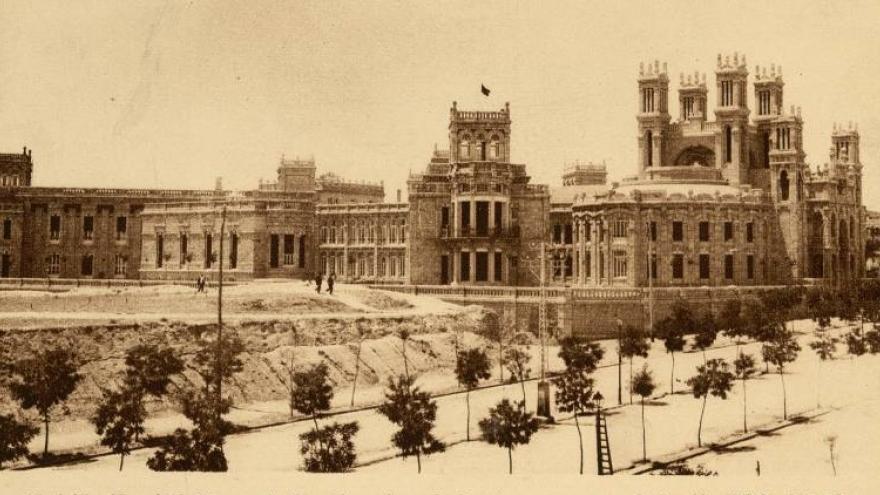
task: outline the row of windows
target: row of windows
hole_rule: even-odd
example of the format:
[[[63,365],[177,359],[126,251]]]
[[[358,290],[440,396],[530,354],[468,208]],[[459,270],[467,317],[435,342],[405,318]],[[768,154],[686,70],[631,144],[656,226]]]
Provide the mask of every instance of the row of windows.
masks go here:
[[[270,255],[269,264],[270,268],[277,268],[282,265],[285,266],[292,266],[296,265],[299,268],[305,268],[306,262],[306,235],[300,235],[297,242],[297,236],[290,234],[270,234]]]
[[[404,277],[406,272],[405,265],[405,256],[381,256],[376,259],[376,275],[380,277]],[[350,258],[349,271],[347,275],[356,277],[365,276],[374,277],[374,260],[372,256],[367,255],[354,258]],[[343,273],[343,264],[345,261],[344,255],[338,254],[322,254],[320,262],[324,274],[336,274]]]
[[[0,176],[0,186],[18,186],[22,184],[20,176],[9,176],[3,175],[5,176]]]
[[[656,111],[664,114],[667,110],[666,106],[667,96],[667,90],[661,89],[656,90],[653,88],[644,88],[642,91],[642,102],[641,109],[642,113],[652,113]],[[659,105],[655,104],[658,96],[659,98]]]
[[[711,258],[709,254],[698,254],[698,275],[700,279],[707,280],[711,277]],[[677,253],[672,255],[671,261],[672,273],[672,279],[684,279],[684,254]],[[732,254],[727,254],[723,256],[723,275],[725,279],[732,280],[735,274],[735,256]],[[657,277],[657,255],[652,255],[650,259],[650,263],[646,263],[646,277],[656,279]],[[755,271],[754,256],[750,254],[746,256],[746,277],[753,280],[755,276]]]
[[[61,273],[62,257],[60,254],[52,254],[47,257],[47,274],[52,275],[57,275]],[[126,276],[128,265],[128,257],[118,253],[114,258],[114,274],[118,276]],[[94,276],[94,256],[90,254],[81,257],[80,274],[83,276]]]
[[[701,242],[709,242],[711,239],[711,223],[707,221],[700,221],[698,225],[698,240]],[[685,223],[681,221],[672,221],[672,240],[675,242],[684,242]],[[734,223],[726,220],[723,224],[723,241],[734,241]],[[745,238],[746,242],[754,242],[754,225],[751,221],[746,224]],[[657,241],[657,227],[656,222],[652,221],[646,225],[651,241]]]
[[[217,255],[213,250],[213,241],[214,235],[211,233],[204,233],[204,260],[203,264],[204,268],[212,268],[213,264],[216,260]],[[165,262],[170,261],[172,254],[165,251],[165,243],[164,234],[158,233],[156,237],[156,265],[158,269],[164,267]],[[239,239],[239,235],[235,232],[230,232],[229,237],[228,268],[233,269],[237,269]],[[189,251],[188,235],[182,233],[179,237],[178,247],[179,265],[184,266],[191,261],[191,255]]]
[[[466,135],[461,138],[459,145],[459,161],[474,160],[479,160],[483,161],[487,160],[487,155],[489,160],[495,160],[503,156],[504,150],[504,146],[497,135],[493,135],[488,143],[480,138],[472,143],[470,136]]]
[[[376,238],[377,230],[375,225],[368,225],[361,224],[350,226],[348,240],[352,243],[372,243],[375,241],[381,243],[387,242],[392,243],[402,243],[406,242],[407,231],[404,219],[400,224],[384,225],[378,230],[379,237]],[[321,242],[333,244],[345,242],[344,233],[344,227],[340,226],[325,226],[321,228]]]
[[[62,218],[58,215],[51,215],[49,223],[49,238],[52,240],[59,240],[62,228]],[[84,240],[91,240],[94,236],[94,216],[87,215],[82,217],[82,235]],[[122,240],[126,238],[127,234],[127,217],[123,216],[116,216],[116,227],[115,231],[117,240]]]
[[[474,255],[475,264],[473,273],[475,282],[489,282],[489,252],[483,251],[477,251]],[[459,255],[460,257],[460,280],[465,281],[470,280],[471,274],[471,253],[468,251],[461,251]],[[503,253],[499,251],[492,253],[493,257],[493,268],[492,273],[494,281],[502,281],[503,277]]]

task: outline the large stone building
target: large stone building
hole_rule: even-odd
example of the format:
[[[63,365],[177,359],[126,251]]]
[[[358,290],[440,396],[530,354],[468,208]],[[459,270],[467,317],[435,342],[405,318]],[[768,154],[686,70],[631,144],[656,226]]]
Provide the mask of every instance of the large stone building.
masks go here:
[[[512,122],[509,104],[497,111],[462,111],[453,101],[448,124],[448,149],[435,149],[423,171],[407,178],[409,202],[384,202],[384,185],[347,181],[329,172],[316,177],[315,160],[281,159],[276,180],[243,192],[47,188],[31,187],[32,153],[0,155],[0,201],[2,277],[23,277],[192,279],[200,273],[216,274],[219,243],[224,243],[224,266],[230,278],[304,277],[319,270],[350,282],[470,286],[536,286],[543,277],[549,285],[578,288],[744,286],[855,279],[864,275],[865,213],[862,203],[858,129],[834,125],[829,162],[815,169],[806,164],[802,143],[803,122],[799,108],[784,106],[782,68],[756,68],[751,89],[745,57],[717,57],[714,104],[711,110],[706,74],[680,76],[678,119],[670,116],[669,81],[665,64],[643,64],[638,77],[637,160],[635,175],[609,185],[604,164],[576,163],[565,166],[560,187],[531,183],[526,165],[512,162]],[[225,235],[220,239],[220,210],[226,211]],[[751,90],[756,109],[753,113],[748,104]]]

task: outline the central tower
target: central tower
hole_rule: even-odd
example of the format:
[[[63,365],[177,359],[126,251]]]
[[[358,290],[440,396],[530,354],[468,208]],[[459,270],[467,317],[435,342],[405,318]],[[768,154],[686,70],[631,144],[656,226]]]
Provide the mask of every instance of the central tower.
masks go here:
[[[733,185],[748,183],[748,136],[749,110],[747,100],[747,85],[748,73],[745,55],[741,58],[734,52],[733,60],[727,55],[722,62],[722,56],[718,54],[716,72],[716,82],[717,96],[715,113],[717,126],[715,144],[716,167],[722,169],[722,176]]]

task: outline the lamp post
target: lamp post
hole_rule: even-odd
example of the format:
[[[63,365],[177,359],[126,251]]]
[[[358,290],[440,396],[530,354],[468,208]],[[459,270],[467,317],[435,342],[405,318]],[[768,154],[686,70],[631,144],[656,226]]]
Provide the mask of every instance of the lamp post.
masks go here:
[[[622,405],[622,354],[621,350],[622,342],[622,332],[623,322],[618,316],[616,319],[617,331],[617,343],[618,347],[617,351],[618,355],[618,405]]]

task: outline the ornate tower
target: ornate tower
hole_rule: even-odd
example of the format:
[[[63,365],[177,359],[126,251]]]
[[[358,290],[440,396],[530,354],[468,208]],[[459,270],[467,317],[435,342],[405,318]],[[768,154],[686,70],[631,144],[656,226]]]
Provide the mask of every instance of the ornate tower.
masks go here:
[[[748,126],[749,110],[747,100],[747,81],[748,75],[745,56],[740,59],[738,53],[734,53],[733,60],[728,55],[722,60],[720,53],[717,60],[716,77],[717,98],[715,113],[718,127],[716,131],[716,166],[722,169],[723,176],[734,186],[748,181]]]
[[[756,160],[753,166],[760,169],[766,169],[770,167],[770,160],[769,156],[771,148],[772,121],[781,115],[783,106],[783,91],[784,83],[782,77],[782,67],[779,65],[778,74],[776,65],[772,63],[769,75],[766,67],[755,67],[755,76],[754,91],[756,106],[756,114],[753,118],[757,132],[757,147],[755,155]]]
[[[680,74],[679,95],[680,117],[680,122],[706,122],[707,116],[707,96],[706,75],[702,74],[702,80],[700,80],[700,74],[696,72],[692,75],[687,75],[686,80],[684,74]]]
[[[803,121],[800,114],[800,108],[791,107],[788,113],[783,109],[779,116],[768,122],[766,127],[770,132],[769,171],[770,195],[775,207],[783,241],[786,248],[786,260],[779,259],[779,268],[791,267],[790,275],[796,278],[805,277],[808,272],[806,264],[807,256],[804,238],[806,219],[806,200],[804,192],[804,176],[807,171],[804,161],[805,157],[803,150]]]
[[[667,74],[667,66],[664,62],[661,71],[660,62],[655,60],[653,64],[640,64],[638,83],[640,100],[637,118],[639,134],[638,139],[640,172],[650,167],[661,167],[664,159],[665,141],[668,136],[670,117],[668,113],[668,94],[669,80]]]
[[[303,191],[311,192],[315,190],[315,174],[316,166],[313,158],[307,159],[288,159],[282,156],[277,172],[278,176],[278,187],[284,192]]]
[[[511,124],[509,103],[505,103],[505,107],[498,112],[474,111],[461,111],[457,109],[457,102],[454,101],[450,111],[449,136],[449,146],[451,162],[473,162],[484,161],[510,163],[510,128]]]

